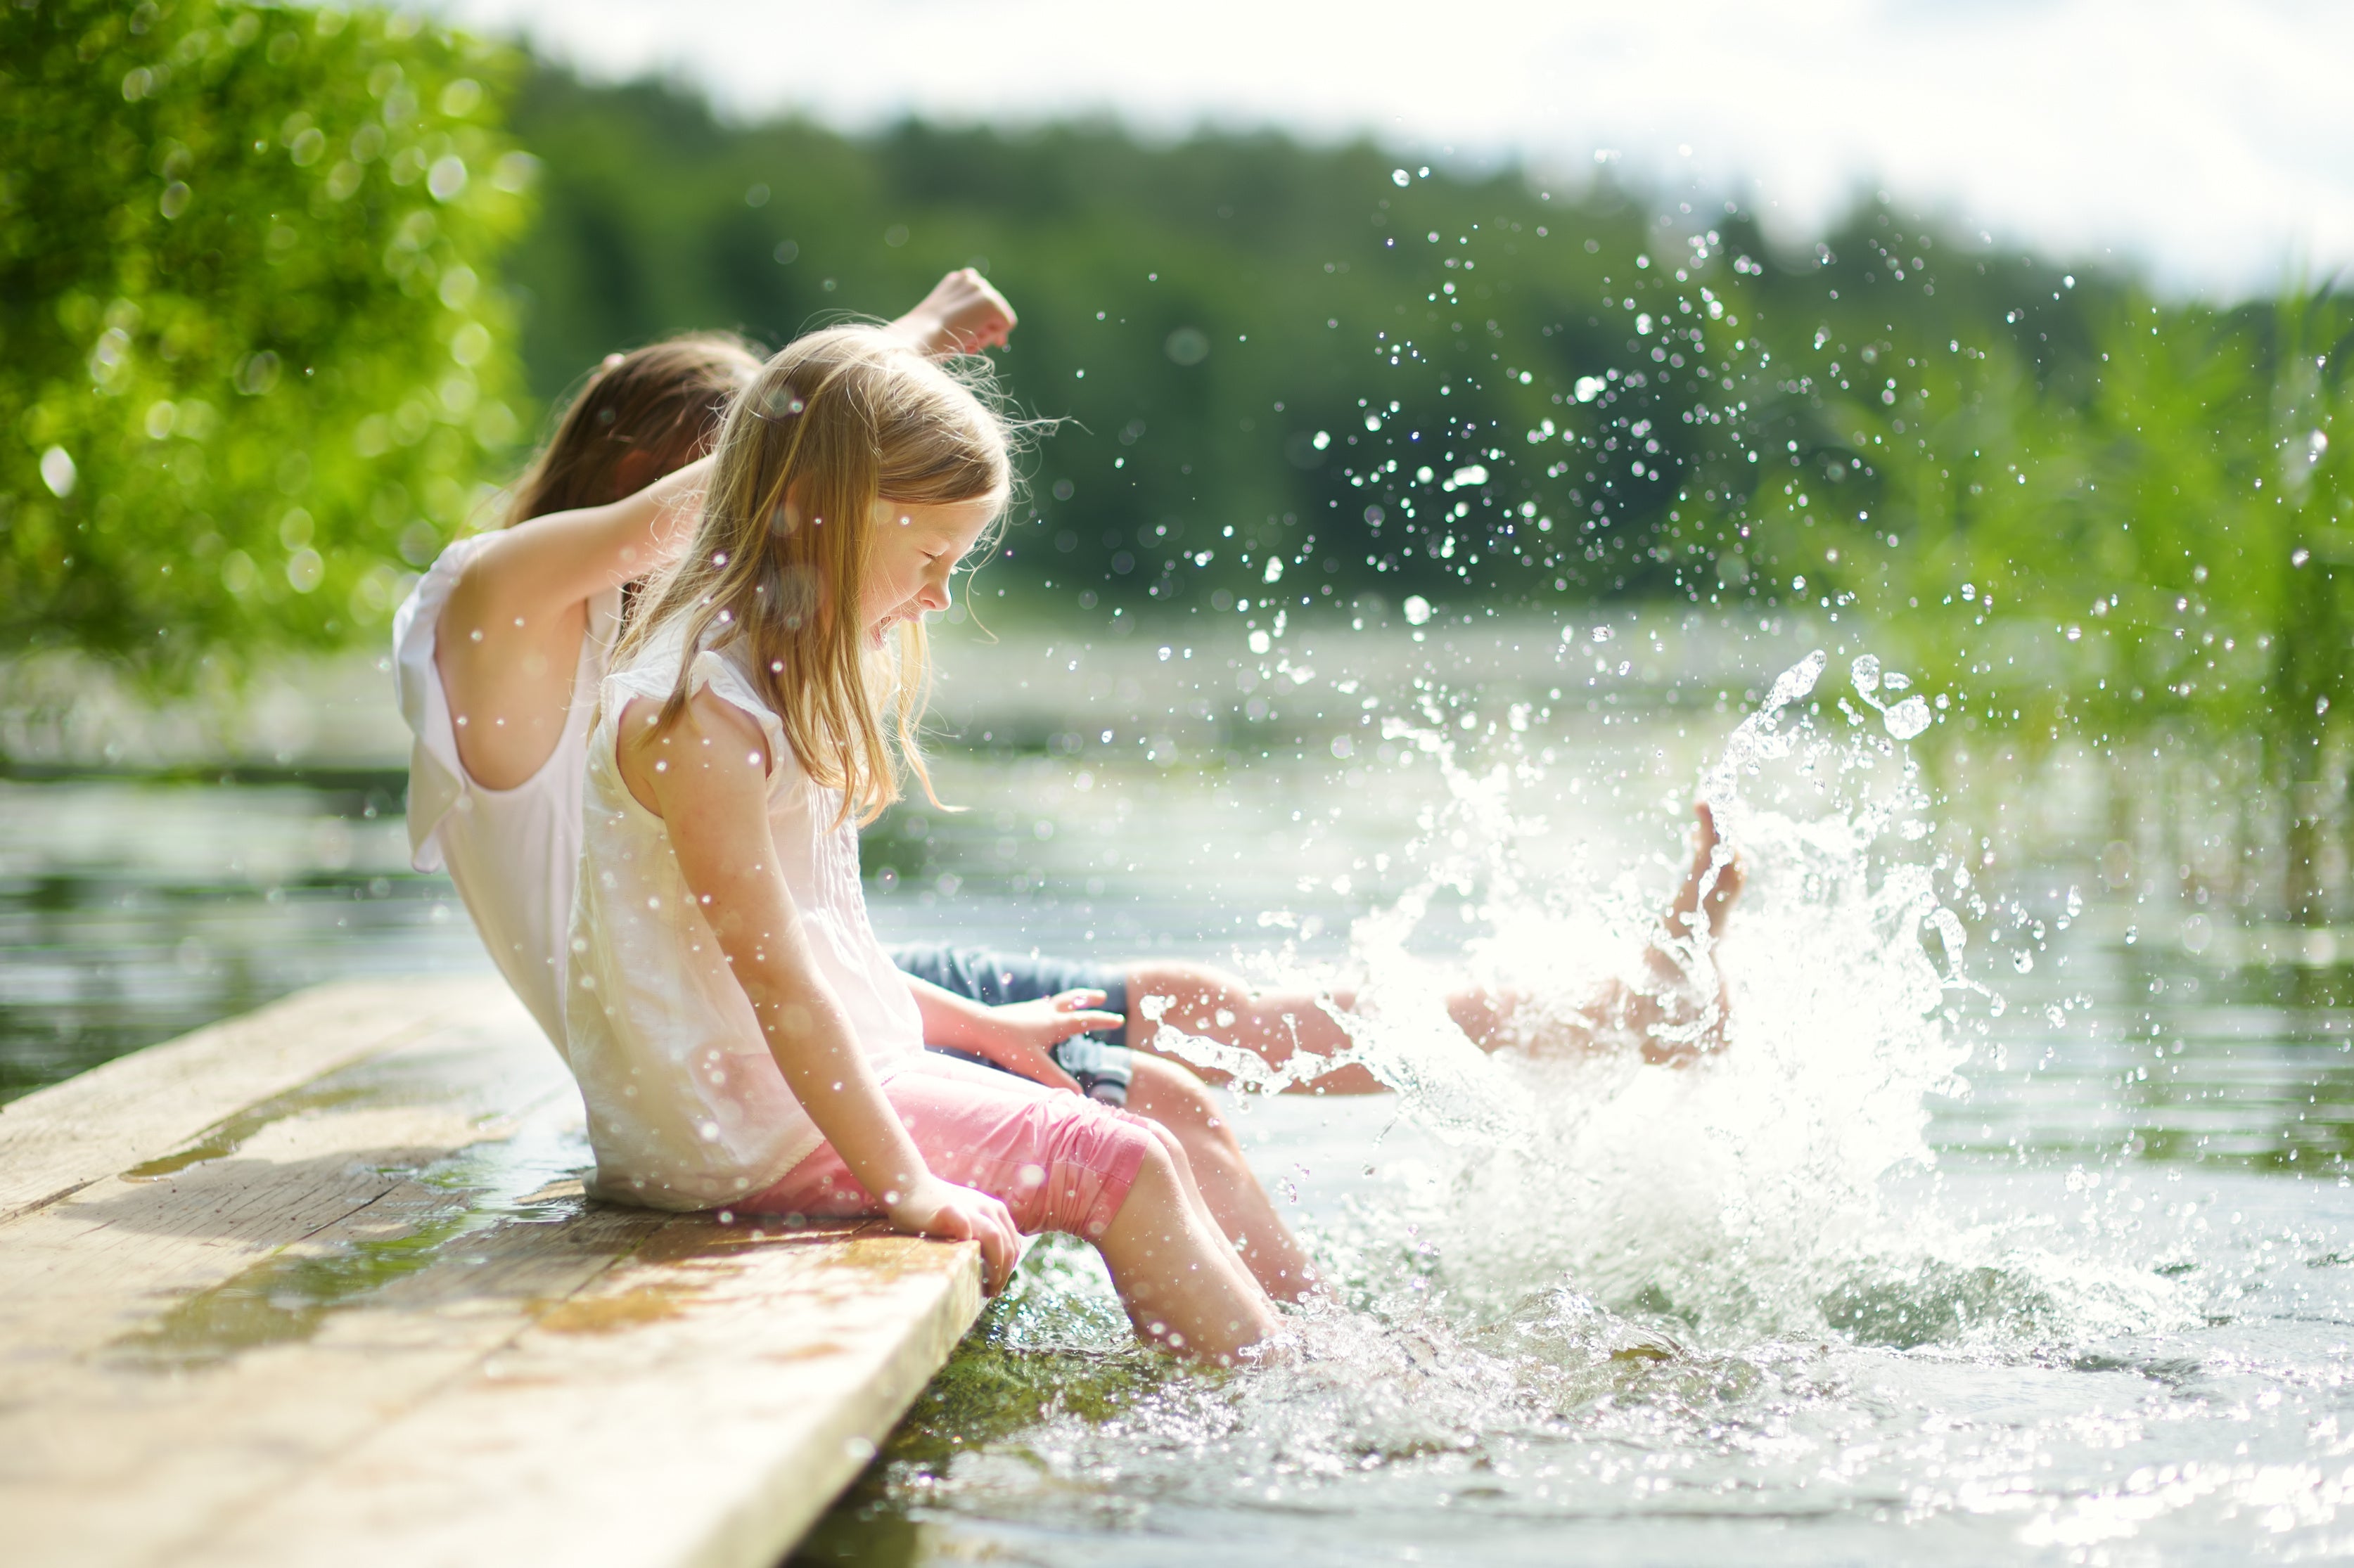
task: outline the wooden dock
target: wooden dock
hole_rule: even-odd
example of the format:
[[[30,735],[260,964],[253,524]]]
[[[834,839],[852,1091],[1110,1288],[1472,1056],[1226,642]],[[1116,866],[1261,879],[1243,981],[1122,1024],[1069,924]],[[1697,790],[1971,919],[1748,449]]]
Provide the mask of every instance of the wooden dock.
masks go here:
[[[613,1564],[767,1568],[859,1471],[981,1308],[975,1249],[910,1240],[873,1227],[765,1228],[588,1203],[578,1181],[588,1156],[577,1094],[526,1015],[495,980],[326,985],[0,1107],[0,1557],[14,1568],[117,1565]]]

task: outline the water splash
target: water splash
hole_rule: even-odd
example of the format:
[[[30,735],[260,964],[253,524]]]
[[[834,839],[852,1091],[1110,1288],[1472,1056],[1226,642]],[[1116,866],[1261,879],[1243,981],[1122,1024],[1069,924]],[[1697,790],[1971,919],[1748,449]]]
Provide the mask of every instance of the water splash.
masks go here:
[[[1361,981],[1351,1011],[1325,1005],[1351,1039],[1339,1058],[1296,1058],[1283,1068],[1179,1030],[1148,1001],[1161,1051],[1232,1075],[1246,1095],[1279,1092],[1350,1063],[1364,1066],[1451,1152],[1442,1201],[1419,1215],[1457,1325],[1525,1324],[1532,1304],[1573,1293],[1608,1320],[1728,1350],[1782,1336],[1836,1334],[1873,1342],[2017,1342],[2168,1319],[2166,1290],[2106,1279],[1991,1231],[1941,1224],[1912,1207],[1892,1212],[1883,1192],[1891,1175],[1934,1166],[1925,1135],[1932,1097],[1967,1094],[1959,1071],[1997,998],[1969,974],[1967,925],[1937,895],[1929,799],[1896,718],[1911,683],[1866,655],[1850,666],[1854,694],[1882,715],[1880,726],[1815,695],[1829,662],[1819,650],[1779,673],[1760,705],[1737,725],[1697,779],[1724,839],[1700,872],[1702,898],[1740,856],[1748,888],[1721,943],[1702,921],[1662,926],[1659,891],[1625,875],[1601,886],[1542,885],[1528,874],[1519,789],[1538,776],[1522,756],[1467,765],[1446,730],[1393,718],[1386,732],[1436,761],[1447,789],[1412,849],[1422,880],[1352,928],[1349,968]],[[1641,1040],[1597,1027],[1596,998],[1609,986],[1713,998],[1721,980],[1731,1009],[1716,1050],[1709,1007],[1652,1023]],[[1447,1002],[1467,975],[1492,994],[1511,995],[1530,1049],[1484,1054],[1452,1023]],[[1444,893],[1470,898],[1479,919],[1456,966],[1435,964],[1412,950]],[[1359,1242],[1375,1250],[1408,1216],[1368,1212]],[[1635,1046],[1694,1063],[1682,1070],[1647,1065]],[[1648,947],[1672,960],[1667,979],[1641,956]]]
[[[2345,1451],[2325,1394],[2257,1370],[2285,1331],[2245,1291],[2306,1314],[2354,1298],[2341,1228],[2295,1235],[2261,1213],[2257,1178],[2222,1196],[2131,1163],[2064,1171],[2033,1161],[1933,1163],[1925,1124],[2001,1000],[1986,987],[1985,893],[1954,865],[1895,712],[1917,693],[1875,663],[1850,668],[1852,691],[1826,692],[1820,654],[1791,668],[1691,776],[1738,849],[1748,888],[1722,940],[1677,950],[1721,969],[1731,1004],[1723,1048],[1679,1070],[1646,1065],[1635,1050],[1482,1054],[1451,1025],[1446,1000],[1466,980],[1517,992],[1535,1013],[1568,1020],[1598,981],[1641,974],[1640,948],[1659,936],[1660,877],[1556,873],[1566,832],[1543,816],[1577,800],[1598,840],[1623,797],[1589,756],[1544,776],[1542,733],[1479,747],[1464,713],[1388,729],[1439,789],[1406,852],[1413,885],[1349,933],[1350,1054],[1396,1091],[1385,1099],[1265,1107],[1262,1097],[1306,1075],[1226,1054],[1156,1017],[1164,1048],[1235,1073],[1270,1140],[1254,1151],[1281,1195],[1284,1161],[1318,1164],[1309,1238],[1334,1295],[1287,1318],[1290,1358],[1227,1374],[1177,1371],[1134,1346],[1093,1255],[1049,1243],[869,1481],[885,1514],[918,1513],[950,1543],[1028,1542],[1039,1556],[1215,1521],[1260,1563],[1376,1555],[1407,1536],[1461,1560],[1506,1561],[1557,1529],[1597,1562],[1694,1556],[1693,1533],[1803,1512],[1812,1552],[1872,1558],[1889,1532],[1955,1516],[1966,1559],[2105,1538],[2111,1512],[2179,1508],[2171,1540],[2241,1540],[2253,1510],[2289,1499],[2327,1525]],[[1297,986],[1305,973],[1290,946],[1257,956],[1262,980]],[[2248,1397],[2259,1383],[2283,1393],[2276,1420]],[[2252,1327],[2226,1342],[2215,1326],[2241,1313]],[[2307,1192],[2276,1213],[2310,1215]],[[1639,811],[1668,822],[1679,800]]]

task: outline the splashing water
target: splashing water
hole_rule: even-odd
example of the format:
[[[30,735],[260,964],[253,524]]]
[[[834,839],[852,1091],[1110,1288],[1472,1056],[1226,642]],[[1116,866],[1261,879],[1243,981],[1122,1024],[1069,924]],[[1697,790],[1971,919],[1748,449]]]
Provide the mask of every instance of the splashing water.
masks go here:
[[[1428,1561],[1553,1561],[1568,1527],[1592,1560],[1658,1560],[1659,1531],[1763,1515],[1828,1531],[1754,1560],[1882,1557],[1903,1520],[1951,1518],[1937,1561],[2067,1552],[2173,1510],[2208,1531],[2278,1492],[2312,1512],[2318,1481],[2278,1454],[2132,1470],[2165,1446],[2143,1391],[2222,1364],[2175,1348],[2218,1319],[2203,1217],[2131,1172],[1941,1173],[1926,1133],[1932,1105],[1969,1092],[1958,1075],[2000,1003],[1973,975],[1965,916],[1938,890],[1968,885],[1937,857],[1930,799],[1907,747],[1930,704],[1868,658],[1850,667],[1851,697],[1817,694],[1829,661],[1818,652],[1784,672],[1698,777],[1726,847],[1701,869],[1712,883],[1738,860],[1746,888],[1723,935],[1661,928],[1659,893],[1634,877],[1536,876],[1543,822],[1520,802],[1543,772],[1523,754],[1467,764],[1442,726],[1392,720],[1385,736],[1436,763],[1444,787],[1408,853],[1418,879],[1350,930],[1342,1056],[1276,1066],[1187,1033],[1148,1000],[1161,1050],[1232,1075],[1246,1122],[1279,1123],[1285,1157],[1348,1170],[1307,1232],[1333,1295],[1289,1318],[1288,1357],[1225,1377],[1175,1372],[1132,1348],[1092,1254],[1051,1245],[917,1416],[867,1495],[893,1514],[960,1521],[1042,1562],[1099,1559],[1107,1531],[1150,1561],[1176,1561],[1242,1528],[1250,1562],[1357,1562],[1412,1540]],[[1647,1065],[1634,1050],[1479,1052],[1450,1021],[1449,991],[1469,981],[1519,997],[1529,1033],[1589,1018],[1597,983],[1657,983],[1639,957],[1648,941],[1672,959],[1678,985],[1728,999],[1722,1047],[1681,1068]],[[1394,1093],[1357,1102],[1268,1098],[1346,1062],[1364,1066]],[[1437,925],[1458,900],[1478,916],[1468,940]],[[1275,954],[1264,978],[1299,983],[1298,966]],[[1143,1550],[1165,1531],[1176,1555]]]
[[[1828,665],[1819,651],[1783,673],[1703,773],[1700,788],[1723,835],[1702,877],[1703,898],[1740,851],[1748,890],[1723,948],[1731,1012],[1723,1048],[1687,1071],[1648,1066],[1628,1051],[1547,1055],[1547,1033],[1585,1019],[1597,981],[1658,985],[1635,964],[1615,976],[1606,958],[1658,944],[1695,994],[1714,992],[1719,946],[1704,927],[1662,934],[1644,895],[1627,879],[1595,899],[1524,885],[1517,872],[1508,766],[1470,775],[1442,732],[1393,726],[1440,762],[1449,801],[1425,832],[1426,881],[1352,932],[1351,969],[1366,977],[1352,1012],[1331,1011],[1352,1042],[1337,1058],[1296,1057],[1283,1067],[1181,1031],[1148,999],[1159,1050],[1233,1076],[1246,1094],[1275,1093],[1350,1063],[1368,1068],[1455,1157],[1440,1230],[1453,1298],[1491,1316],[1562,1289],[1697,1342],[1726,1344],[1841,1328],[1906,1338],[1913,1316],[1968,1339],[2007,1333],[1999,1298],[1964,1307],[1940,1297],[1911,1314],[1901,1299],[1906,1282],[2012,1266],[2033,1276],[2048,1261],[1988,1252],[1987,1238],[1924,1232],[1920,1215],[1889,1216],[1881,1188],[1891,1172],[1935,1163],[1925,1136],[1929,1096],[1967,1091],[1956,1075],[1976,1040],[1964,1004],[1988,994],[1965,974],[1966,927],[1938,898],[1922,853],[1929,801],[1902,746],[1856,728],[1834,737],[1802,710]],[[1448,1019],[1447,976],[1407,951],[1440,888],[1479,889],[1488,932],[1468,945],[1469,969],[1488,991],[1519,996],[1536,1048],[1484,1055]],[[2084,1302],[2087,1323],[2166,1313],[2162,1295],[2135,1285]],[[1867,701],[1905,683],[1868,657],[1856,661],[1853,685]],[[2042,1333],[2058,1306],[2031,1279],[2019,1287]]]

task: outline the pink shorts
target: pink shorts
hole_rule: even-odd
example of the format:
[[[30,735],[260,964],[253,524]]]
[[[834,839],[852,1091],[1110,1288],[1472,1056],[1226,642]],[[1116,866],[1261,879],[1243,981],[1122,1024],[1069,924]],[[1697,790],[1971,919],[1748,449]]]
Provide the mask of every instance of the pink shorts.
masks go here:
[[[883,1088],[935,1176],[1000,1198],[1023,1234],[1056,1231],[1097,1240],[1117,1215],[1156,1136],[1149,1123],[1121,1109],[991,1069],[933,1055],[900,1070]],[[879,1214],[884,1207],[857,1182],[830,1143],[822,1145],[770,1188],[730,1208],[748,1213],[788,1213],[832,1218]]]

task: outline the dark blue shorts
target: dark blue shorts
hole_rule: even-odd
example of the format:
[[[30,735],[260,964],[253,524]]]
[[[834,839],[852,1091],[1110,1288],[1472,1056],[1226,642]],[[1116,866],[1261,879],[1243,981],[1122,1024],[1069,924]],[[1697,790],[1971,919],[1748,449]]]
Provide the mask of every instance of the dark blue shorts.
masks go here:
[[[1100,991],[1106,994],[1105,1011],[1125,1014],[1128,1009],[1126,971],[1110,966],[940,944],[892,948],[889,955],[900,971],[989,1007],[1047,998],[1073,990]],[[1124,1106],[1132,1072],[1130,1053],[1124,1046],[1122,1031],[1076,1035],[1058,1045],[1052,1054],[1092,1097]]]

